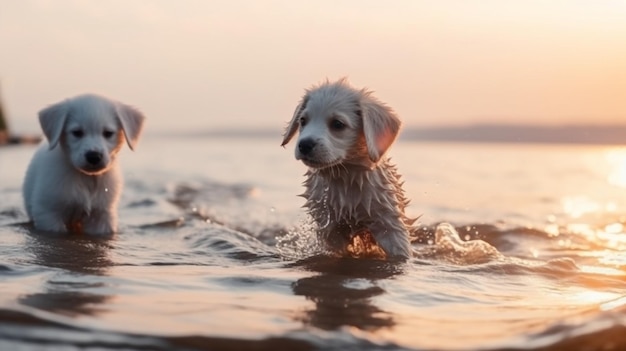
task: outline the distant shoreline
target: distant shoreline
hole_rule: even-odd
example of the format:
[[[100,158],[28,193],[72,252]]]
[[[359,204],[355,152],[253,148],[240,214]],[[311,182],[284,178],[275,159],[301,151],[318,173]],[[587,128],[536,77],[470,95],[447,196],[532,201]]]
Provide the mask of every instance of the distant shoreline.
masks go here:
[[[523,143],[570,144],[588,144],[605,145],[626,144],[626,125],[600,126],[586,126],[582,125],[568,126],[534,126],[512,125],[473,125],[461,127],[440,127],[413,129],[404,130],[401,138],[408,140],[463,142]]]
[[[35,144],[40,142],[42,138],[39,136],[31,135],[33,136],[9,135],[5,131],[0,131],[0,146],[12,145],[25,144]]]
[[[445,127],[405,128],[398,139],[410,141],[488,143],[533,143],[556,144],[626,145],[626,125],[598,126],[587,126],[583,125],[563,126],[501,125],[486,125],[478,125]],[[183,131],[155,131],[153,135],[181,137],[201,137],[280,138],[282,134],[282,129],[263,129],[226,129]]]

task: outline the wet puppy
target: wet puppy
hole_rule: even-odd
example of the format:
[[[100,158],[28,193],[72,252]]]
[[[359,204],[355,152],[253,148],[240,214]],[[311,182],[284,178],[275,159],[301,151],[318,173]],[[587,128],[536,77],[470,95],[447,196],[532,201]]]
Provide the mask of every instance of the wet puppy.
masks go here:
[[[23,196],[27,212],[36,229],[52,232],[83,232],[91,234],[111,234],[117,230],[117,207],[122,185],[122,179],[116,158],[125,140],[131,149],[135,147],[142,129],[144,117],[139,111],[130,106],[95,95],[87,94],[68,99],[48,107],[39,112],[39,121],[47,141],[43,141],[34,155],[28,168],[23,186]]]
[[[366,90],[352,88],[345,78],[335,82],[327,82],[306,91],[285,131],[282,146],[286,145],[299,131],[295,152],[295,157],[309,167],[304,184],[307,189],[302,196],[306,199],[305,206],[317,225],[320,239],[333,252],[357,256],[368,253],[368,241],[376,241],[374,247],[383,250],[382,257],[407,258],[411,256],[410,233],[415,220],[407,217],[404,211],[409,202],[405,196],[398,173],[385,154],[397,136],[401,123],[392,110]]]

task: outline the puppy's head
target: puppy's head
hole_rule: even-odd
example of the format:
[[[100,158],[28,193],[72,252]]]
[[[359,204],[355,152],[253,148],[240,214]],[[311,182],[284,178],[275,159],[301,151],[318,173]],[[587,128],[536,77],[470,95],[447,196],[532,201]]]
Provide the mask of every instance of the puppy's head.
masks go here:
[[[74,167],[78,170],[89,175],[96,175],[101,174],[109,170],[125,139],[131,149],[135,147],[142,129],[144,117],[139,111],[127,105],[119,103],[97,95],[88,94],[75,97],[50,106],[39,112],[39,120],[43,131],[49,143],[50,149],[60,146]]]
[[[371,169],[376,165],[394,141],[399,131],[401,122],[390,108],[372,96],[371,92],[364,89],[359,90],[350,86],[345,78],[335,82],[326,82],[307,90],[304,96],[296,108],[292,119],[287,126],[282,144],[284,147],[299,131],[299,135],[295,150],[295,157],[311,168],[323,169],[340,164],[364,166]]]

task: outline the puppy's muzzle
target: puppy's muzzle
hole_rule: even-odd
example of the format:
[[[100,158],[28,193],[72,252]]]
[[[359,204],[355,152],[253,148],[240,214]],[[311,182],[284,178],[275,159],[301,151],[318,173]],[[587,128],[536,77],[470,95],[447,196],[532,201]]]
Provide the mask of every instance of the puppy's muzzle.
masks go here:
[[[298,142],[298,150],[301,155],[306,156],[310,156],[310,155],[313,151],[316,145],[316,143],[313,139],[309,138],[306,138]]]
[[[102,153],[97,151],[89,151],[85,153],[85,159],[90,166],[96,167],[101,165],[103,157]]]

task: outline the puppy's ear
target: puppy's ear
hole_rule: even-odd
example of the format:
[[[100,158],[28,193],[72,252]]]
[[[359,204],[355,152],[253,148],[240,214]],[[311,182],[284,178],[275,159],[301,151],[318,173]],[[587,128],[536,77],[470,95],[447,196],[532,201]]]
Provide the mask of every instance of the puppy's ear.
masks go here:
[[[284,147],[293,137],[297,131],[299,126],[299,119],[302,112],[306,107],[309,98],[308,93],[301,99],[295,110],[292,118],[285,130],[283,136],[283,140],[281,144]]]
[[[50,106],[40,111],[38,114],[39,121],[44,134],[48,140],[49,144],[49,149],[53,149],[59,142],[69,110],[68,104],[64,101]]]
[[[140,111],[133,107],[120,103],[116,103],[115,107],[115,111],[121,125],[128,145],[131,150],[134,150],[136,143],[137,143],[142,130],[145,117]]]
[[[364,134],[369,155],[371,161],[377,163],[394,141],[396,138],[400,129],[401,122],[392,109],[381,102],[370,96],[366,96],[361,103]]]

